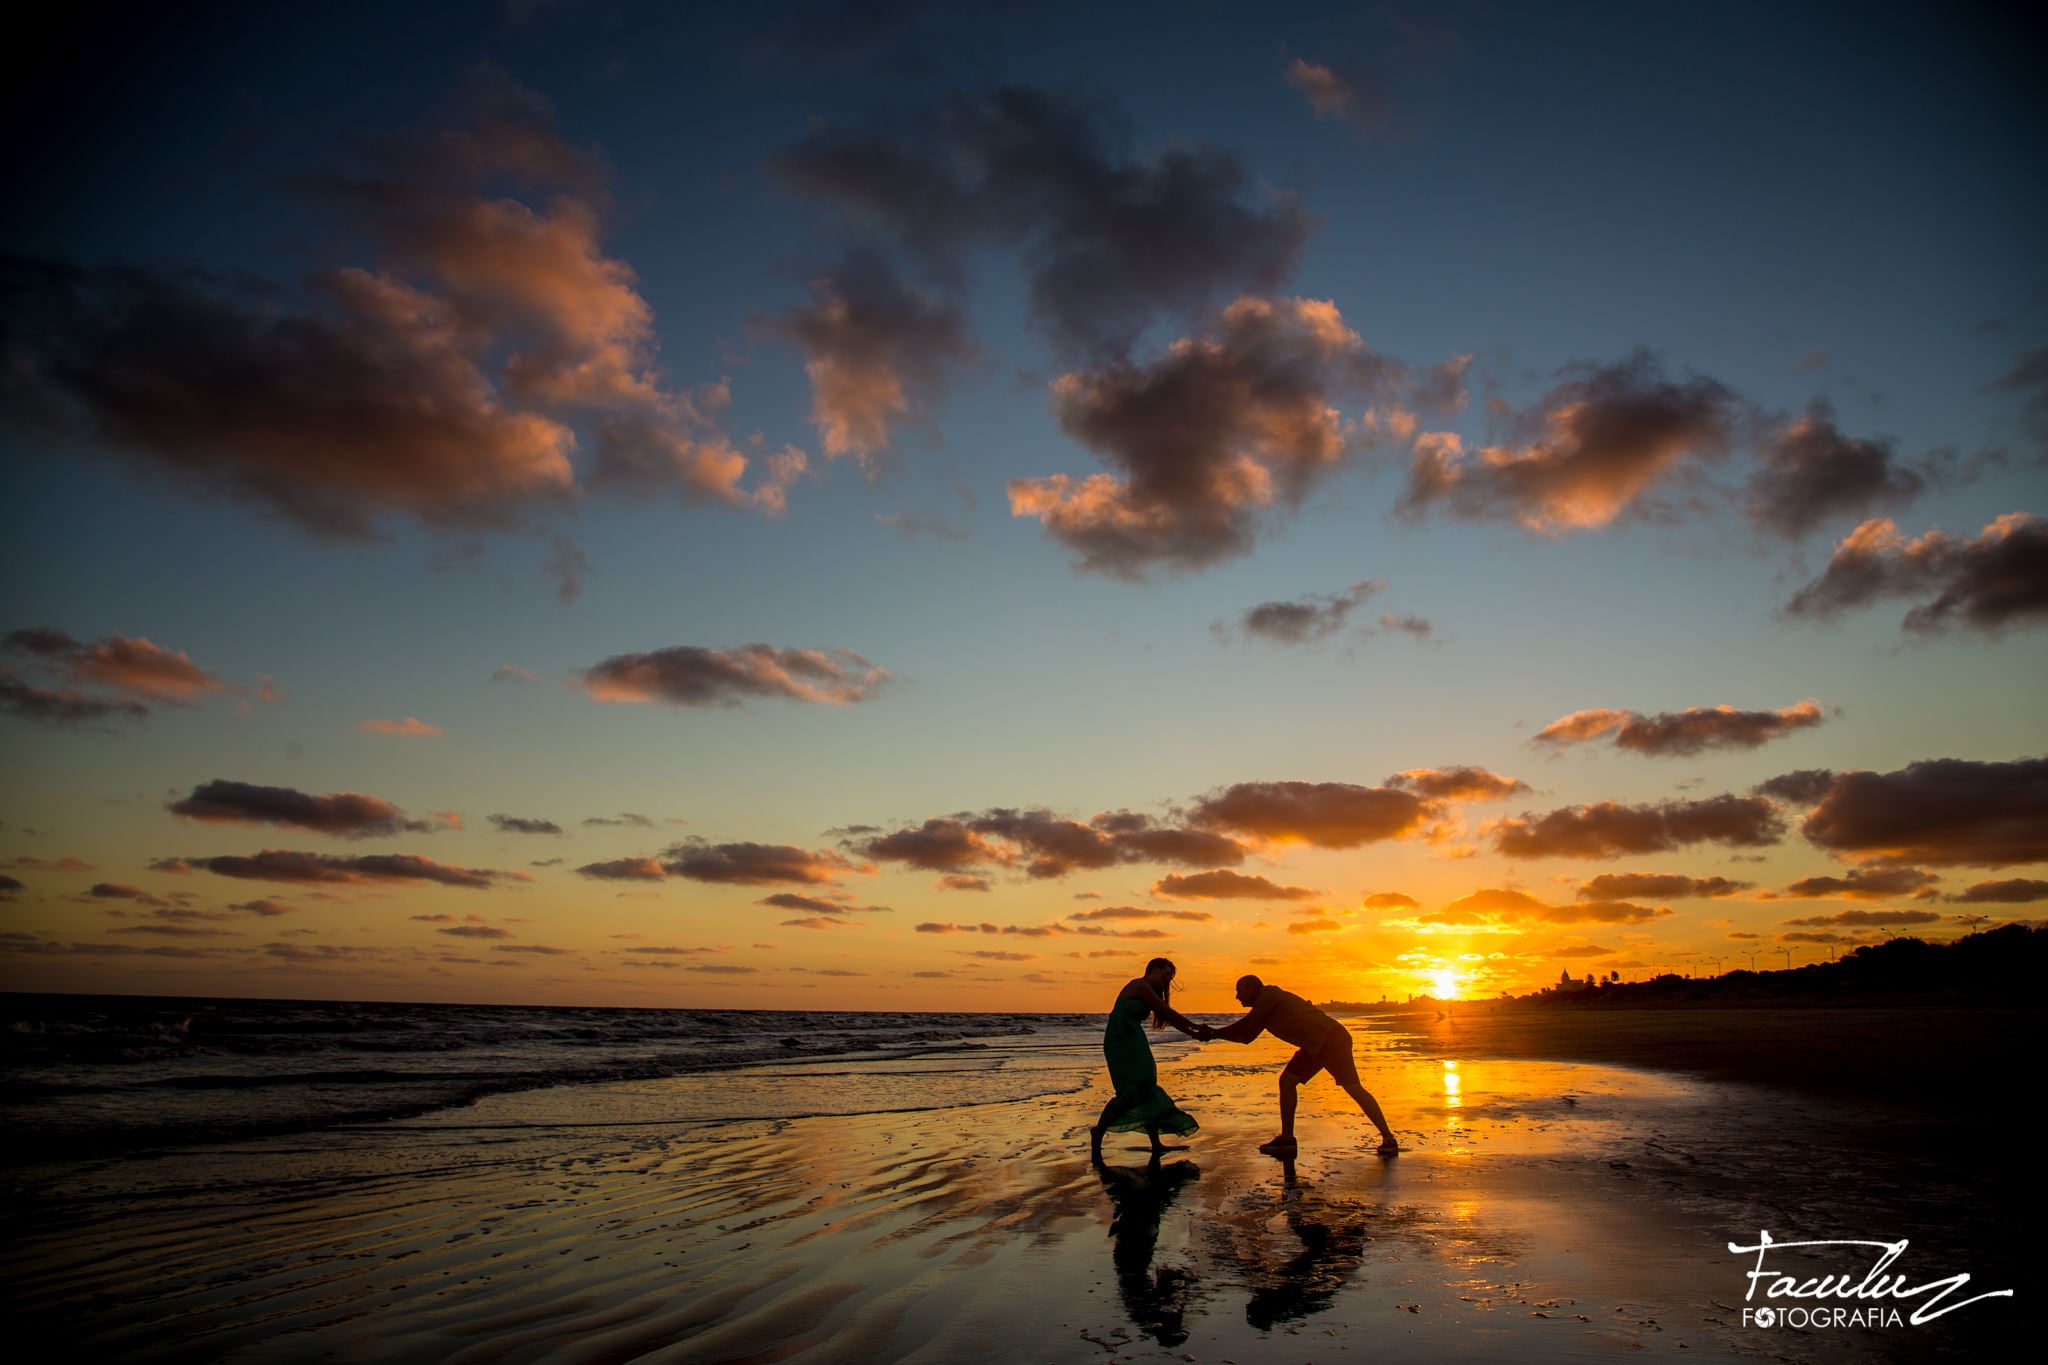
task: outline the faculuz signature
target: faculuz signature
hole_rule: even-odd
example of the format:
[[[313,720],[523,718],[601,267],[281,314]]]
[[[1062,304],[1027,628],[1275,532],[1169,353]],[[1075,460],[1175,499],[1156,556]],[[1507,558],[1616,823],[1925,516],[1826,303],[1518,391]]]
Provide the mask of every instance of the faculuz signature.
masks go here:
[[[1885,1273],[1907,1251],[1909,1240],[1885,1241],[1851,1239],[1775,1242],[1767,1230],[1762,1230],[1756,1245],[1727,1244],[1732,1254],[1756,1254],[1756,1267],[1746,1273],[1750,1283],[1746,1301],[1753,1300],[1760,1285],[1769,1282],[1764,1291],[1766,1299],[1910,1300],[1933,1294],[1915,1307],[1908,1321],[1916,1326],[1990,1297],[2013,1297],[2013,1289],[1988,1291],[1951,1304],[1944,1301],[1969,1284],[1972,1277],[1965,1272],[1911,1286],[1905,1273]],[[1855,1247],[1876,1249],[1882,1252],[1858,1279],[1851,1273],[1827,1274],[1803,1280],[1764,1264],[1772,1249],[1801,1250],[1829,1247]]]

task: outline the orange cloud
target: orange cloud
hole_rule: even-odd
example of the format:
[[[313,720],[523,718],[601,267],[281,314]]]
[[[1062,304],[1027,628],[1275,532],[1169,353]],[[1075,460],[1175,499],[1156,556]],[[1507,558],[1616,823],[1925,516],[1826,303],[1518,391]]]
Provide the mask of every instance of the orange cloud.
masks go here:
[[[1528,783],[1467,765],[1441,769],[1409,769],[1385,780],[1385,786],[1414,791],[1432,799],[1450,801],[1493,801],[1528,792]]]
[[[1676,801],[1634,806],[1612,801],[1563,808],[1540,815],[1498,820],[1488,827],[1498,851],[1511,858],[1567,857],[1606,858],[1668,851],[1693,843],[1714,842],[1741,847],[1767,846],[1779,841],[1785,828],[1772,803],[1764,798],[1723,796],[1697,801]]]
[[[855,252],[812,283],[813,303],[770,322],[771,330],[800,344],[806,353],[805,368],[813,389],[812,418],[827,459],[851,455],[873,476],[898,424],[919,420],[942,385],[945,368],[973,358],[964,318],[953,304],[923,299],[906,286],[885,258],[871,252]]]
[[[1866,521],[1839,543],[1822,574],[1795,593],[1784,609],[1789,616],[1827,619],[1885,598],[1925,598],[1905,615],[1902,628],[1914,634],[1934,634],[1956,624],[1993,636],[2009,628],[2048,620],[2048,520],[2016,511],[1996,518],[1973,539],[1956,541],[1937,528],[1909,541],[1888,518]]]
[[[1192,822],[1276,843],[1301,843],[1323,848],[1340,849],[1417,834],[1437,808],[1417,793],[1389,787],[1365,787],[1352,784],[1273,781],[1234,784],[1220,793],[1197,801],[1193,809]]]
[[[1696,376],[1682,382],[1668,381],[1651,353],[1641,351],[1617,365],[1577,367],[1577,376],[1552,389],[1535,411],[1514,416],[1514,423],[1534,430],[1526,444],[1489,447],[1468,456],[1454,434],[1417,443],[1400,509],[1417,517],[1438,506],[1465,520],[1505,519],[1545,536],[1601,527],[1646,503],[1653,489],[1695,463],[1723,455],[1732,441],[1739,403],[1734,394],[1716,381]]]
[[[629,268],[600,245],[607,198],[600,166],[559,138],[540,98],[493,72],[472,80],[454,124],[431,135],[387,139],[361,164],[314,181],[346,225],[374,246],[375,265],[322,270],[294,291],[267,284],[219,284],[196,273],[123,267],[87,271],[30,261],[9,307],[41,322],[17,358],[18,381],[69,435],[128,451],[203,489],[223,489],[263,505],[320,534],[368,538],[385,516],[408,515],[432,525],[506,525],[535,504],[568,499],[582,486],[572,457],[586,450],[591,483],[678,488],[688,495],[777,512],[804,459],[793,450],[768,459],[765,479],[743,489],[751,463],[717,428],[727,397],[722,383],[684,392],[662,385],[652,313]]]
[[[449,826],[444,819],[412,820],[397,806],[380,798],[352,792],[312,795],[289,788],[265,786],[217,779],[195,787],[189,795],[166,805],[171,814],[204,823],[272,824],[349,838],[380,837],[409,832],[428,833]]]
[[[443,737],[446,733],[441,727],[423,722],[413,717],[407,717],[401,720],[383,719],[371,719],[360,722],[357,728],[363,732],[403,738],[424,738]]]
[[[1563,747],[1612,734],[1614,746],[1651,756],[1692,756],[1709,749],[1752,749],[1797,730],[1820,725],[1825,718],[1819,702],[1808,699],[1774,711],[1742,711],[1725,705],[1645,716],[1635,711],[1600,709],[1576,711],[1549,724],[1536,735],[1534,742]]]
[[[529,873],[458,867],[407,854],[341,855],[283,850],[265,850],[255,855],[228,855],[206,858],[188,857],[177,860],[189,866],[225,877],[293,883],[372,884],[425,882],[474,889],[488,889],[504,881],[531,882]]]
[[[1227,870],[1216,870],[1190,875],[1170,874],[1152,885],[1152,895],[1169,898],[1212,899],[1249,899],[1265,901],[1312,899],[1320,893],[1311,888],[1277,884],[1262,876],[1242,874]]]
[[[1892,866],[1969,866],[2000,867],[2048,861],[2048,757],[2001,762],[1979,762],[1955,759],[1924,760],[1885,774],[1864,771],[1836,773],[1800,829],[1809,842],[1839,857]]]

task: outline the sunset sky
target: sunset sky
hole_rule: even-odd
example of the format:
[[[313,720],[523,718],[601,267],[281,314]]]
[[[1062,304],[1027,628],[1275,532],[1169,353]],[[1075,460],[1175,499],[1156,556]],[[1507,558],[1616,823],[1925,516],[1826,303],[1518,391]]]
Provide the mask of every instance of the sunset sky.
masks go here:
[[[520,0],[511,4],[105,7],[9,81],[0,272],[0,987],[19,990],[732,1007],[1096,1010],[1155,952],[1176,958],[1187,1005],[1221,1011],[1244,970],[1323,999],[1522,990],[1574,975],[1786,965],[1899,933],[1943,938],[2048,908],[2048,100],[2023,6],[1235,5],[812,3],[701,7]]]

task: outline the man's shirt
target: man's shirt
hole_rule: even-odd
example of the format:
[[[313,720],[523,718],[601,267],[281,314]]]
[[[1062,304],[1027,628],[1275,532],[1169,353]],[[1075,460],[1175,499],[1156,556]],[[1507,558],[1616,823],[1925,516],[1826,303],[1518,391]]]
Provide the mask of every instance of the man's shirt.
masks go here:
[[[1300,1048],[1318,1049],[1346,1033],[1344,1026],[1302,997],[1273,985],[1266,985],[1261,989],[1245,1018],[1215,1031],[1216,1038],[1247,1044],[1264,1031]]]

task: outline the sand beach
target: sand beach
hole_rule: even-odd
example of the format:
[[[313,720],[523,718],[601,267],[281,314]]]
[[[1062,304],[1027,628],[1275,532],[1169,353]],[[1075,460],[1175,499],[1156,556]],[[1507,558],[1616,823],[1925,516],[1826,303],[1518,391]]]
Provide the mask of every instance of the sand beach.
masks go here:
[[[1758,1230],[1910,1239],[1925,1271],[1973,1271],[1979,1288],[2012,1286],[2031,1263],[2001,1242],[2010,1219],[1989,1209],[2013,1185],[1964,1153],[1873,1142],[1881,1117],[1864,1099],[1614,1064],[1490,1056],[1483,1028],[1461,1026],[1459,1046],[1412,1020],[1357,1020],[1361,1063],[1408,1149],[1391,1162],[1370,1155],[1372,1129],[1325,1080],[1304,1089],[1298,1159],[1262,1157],[1283,1045],[1159,1044],[1162,1081],[1204,1125],[1186,1148],[1155,1164],[1130,1139],[1112,1139],[1103,1168],[1089,1166],[1085,1133],[1107,1085],[1084,1029],[1053,1029],[930,1060],[842,1058],[517,1093],[395,1122],[14,1169],[5,1296],[12,1321],[99,1359],[151,1361],[1336,1361],[1699,1359],[1971,1359],[2018,1320],[2011,1300],[1990,1300],[1916,1329],[1768,1332],[1742,1323],[1745,1263],[1725,1246]]]

